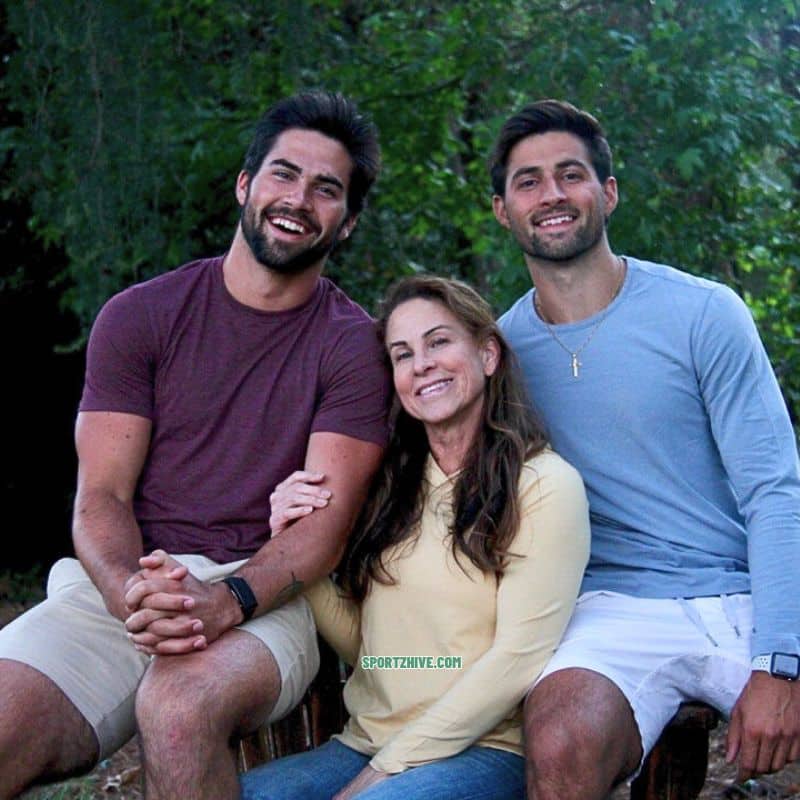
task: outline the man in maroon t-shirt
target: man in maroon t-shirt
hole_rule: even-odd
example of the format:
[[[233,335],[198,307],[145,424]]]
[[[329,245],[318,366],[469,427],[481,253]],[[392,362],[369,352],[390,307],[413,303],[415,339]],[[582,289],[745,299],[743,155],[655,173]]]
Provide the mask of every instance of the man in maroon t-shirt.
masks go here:
[[[320,274],[332,248],[351,233],[380,163],[375,128],[342,96],[314,91],[280,101],[262,118],[235,187],[242,216],[226,256],[194,262],[114,296],[98,315],[90,339],[85,386],[76,428],[79,469],[73,533],[77,559],[62,559],[49,574],[48,599],[0,632],[0,798],[9,798],[36,780],[53,780],[87,768],[122,745],[138,727],[143,747],[146,792],[149,798],[236,798],[240,791],[229,743],[237,736],[286,713],[300,698],[319,664],[313,621],[299,589],[334,569],[385,445],[389,381],[371,318]],[[273,542],[269,537],[269,494],[293,469],[304,468],[327,475],[331,503]]]

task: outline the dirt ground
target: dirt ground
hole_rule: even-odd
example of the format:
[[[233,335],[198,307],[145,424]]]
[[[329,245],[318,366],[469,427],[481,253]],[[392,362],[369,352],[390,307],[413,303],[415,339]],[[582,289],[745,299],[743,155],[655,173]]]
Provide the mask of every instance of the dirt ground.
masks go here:
[[[137,743],[134,739],[111,758],[104,761],[89,775],[63,783],[31,790],[21,796],[26,800],[142,800],[140,763]],[[700,795],[700,800],[750,800],[756,798],[775,800],[800,799],[800,761],[778,773],[753,780],[741,785],[735,784],[735,768],[724,763],[726,726],[721,725],[711,735],[708,772],[704,788]],[[38,598],[36,591],[23,591],[19,581],[6,575],[0,574],[0,628]],[[627,787],[619,787],[608,800],[622,800],[629,795]]]

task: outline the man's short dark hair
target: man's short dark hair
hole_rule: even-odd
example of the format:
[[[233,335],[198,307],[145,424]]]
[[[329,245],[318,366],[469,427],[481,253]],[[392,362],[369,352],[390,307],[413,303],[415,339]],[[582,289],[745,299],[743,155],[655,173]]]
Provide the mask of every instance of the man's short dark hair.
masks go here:
[[[377,129],[371,121],[359,111],[354,103],[339,93],[315,90],[297,94],[284,99],[272,106],[258,122],[253,140],[245,156],[243,170],[252,176],[256,174],[279,136],[288,129],[303,129],[316,131],[340,142],[348,152],[353,163],[347,199],[349,216],[354,216],[362,210],[367,193],[374,182],[380,169],[380,152]]]
[[[489,160],[489,170],[494,193],[504,197],[508,158],[511,151],[518,142],[529,136],[555,131],[567,132],[580,138],[586,146],[590,160],[600,182],[604,183],[612,173],[612,155],[602,127],[595,117],[565,101],[547,99],[528,105],[508,119],[500,130]]]

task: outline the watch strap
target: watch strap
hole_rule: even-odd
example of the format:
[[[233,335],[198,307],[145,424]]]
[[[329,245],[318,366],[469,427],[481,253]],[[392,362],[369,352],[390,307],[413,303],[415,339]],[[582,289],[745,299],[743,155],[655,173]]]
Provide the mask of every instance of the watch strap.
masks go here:
[[[772,658],[771,654],[764,654],[753,657],[751,663],[751,669],[754,671],[762,671],[771,672],[771,664]]]
[[[239,576],[228,576],[222,579],[237,601],[243,613],[243,622],[249,620],[253,615],[258,605],[257,600],[250,586],[246,580]]]

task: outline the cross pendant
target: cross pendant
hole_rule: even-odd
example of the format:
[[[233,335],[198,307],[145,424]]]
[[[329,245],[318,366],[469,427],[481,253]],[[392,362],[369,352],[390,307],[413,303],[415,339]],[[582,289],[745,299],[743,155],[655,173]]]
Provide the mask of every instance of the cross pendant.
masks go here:
[[[582,364],[579,362],[577,353],[571,353],[571,366],[574,379],[579,377],[579,368]]]

